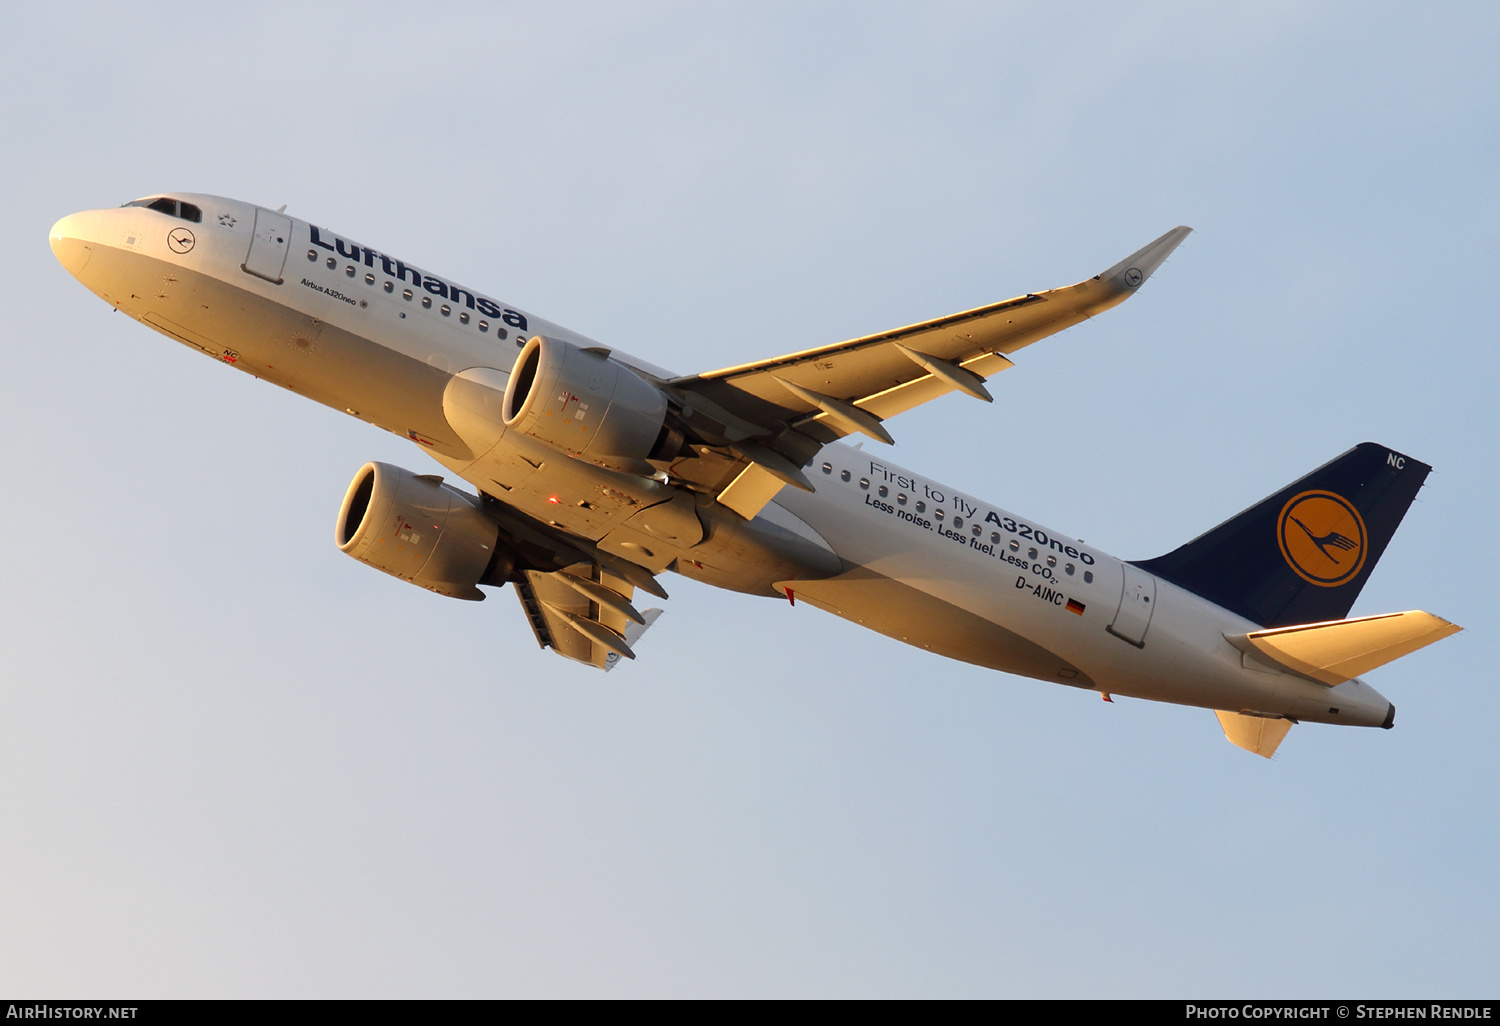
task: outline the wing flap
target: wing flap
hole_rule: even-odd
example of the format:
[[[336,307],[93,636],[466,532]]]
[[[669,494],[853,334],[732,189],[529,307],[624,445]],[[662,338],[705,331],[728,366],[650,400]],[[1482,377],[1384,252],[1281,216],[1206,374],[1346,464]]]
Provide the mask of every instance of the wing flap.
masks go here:
[[[543,593],[554,598],[554,590],[547,585],[548,574],[528,570],[514,585],[514,589],[539,645],[575,661],[592,664],[592,646],[588,641],[569,629],[556,613],[554,604],[542,600]]]
[[[1241,651],[1267,659],[1287,670],[1332,687],[1463,630],[1457,625],[1422,610],[1397,613],[1277,628],[1224,637]]]
[[[958,389],[950,380],[929,373],[860,400],[854,404],[883,419],[888,418]],[[982,379],[986,379],[1014,366],[1008,358],[998,354],[984,353],[957,365]]]

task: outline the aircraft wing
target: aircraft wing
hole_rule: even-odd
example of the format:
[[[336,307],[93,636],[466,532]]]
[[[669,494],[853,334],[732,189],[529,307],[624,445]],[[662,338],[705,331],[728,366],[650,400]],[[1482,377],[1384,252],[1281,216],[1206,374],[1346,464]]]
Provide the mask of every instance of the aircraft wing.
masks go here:
[[[1009,354],[1116,305],[1128,298],[1190,233],[1189,227],[1177,227],[1102,273],[1074,285],[1036,293],[816,349],[672,380],[669,384],[687,397],[693,415],[714,422],[746,468],[718,498],[749,519],[785,484],[811,489],[800,471],[824,444],[857,431],[887,443],[893,441],[881,422],[896,414],[955,390],[990,402],[984,380],[1012,365]]]
[[[662,612],[658,608],[639,613],[630,603],[633,591],[629,583],[589,563],[582,563],[555,572],[525,571],[514,587],[539,644],[575,661],[607,670],[612,669],[621,657],[636,658],[631,647]]]

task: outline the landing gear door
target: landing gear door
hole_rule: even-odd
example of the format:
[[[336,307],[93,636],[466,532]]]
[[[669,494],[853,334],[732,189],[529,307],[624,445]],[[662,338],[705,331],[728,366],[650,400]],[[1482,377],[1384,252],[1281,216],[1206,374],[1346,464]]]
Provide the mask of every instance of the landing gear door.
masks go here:
[[[1156,599],[1155,577],[1128,563],[1122,563],[1124,574],[1121,599],[1113,622],[1106,628],[1108,632],[1138,647],[1143,647]]]
[[[284,215],[263,209],[257,209],[253,237],[242,269],[246,272],[277,284],[282,283],[282,274],[291,240],[291,220]]]

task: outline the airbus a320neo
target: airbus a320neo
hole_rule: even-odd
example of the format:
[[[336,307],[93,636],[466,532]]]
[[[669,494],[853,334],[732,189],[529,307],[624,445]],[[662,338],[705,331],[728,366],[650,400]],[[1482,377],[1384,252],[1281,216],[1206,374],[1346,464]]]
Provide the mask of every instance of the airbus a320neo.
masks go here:
[[[990,402],[987,380],[1010,368],[1018,350],[1128,299],[1190,232],[1179,226],[1103,272],[1081,282],[830,345],[698,374],[676,375],[377,249],[281,212],[210,195],[171,193],[71,215],[52,226],[51,249],[65,268],[110,305],[191,349],[409,439],[472,492],[430,473],[370,462],[356,472],[335,522],[338,547],[368,565],[447,597],[481,600],[484,588],[510,584],[540,645],[604,670],[633,652],[659,610],[637,611],[635,591],[667,597],[657,578],[666,570],[730,590],[806,603],[942,656],[1066,686],[1213,709],[1231,742],[1269,758],[1294,722],[1391,727],[1395,708],[1359,675],[1460,629],[1420,610],[1348,618],[1352,605],[1431,468],[1382,444],[1363,443],[1176,550],[1151,560],[1126,561],[840,440],[856,434],[889,444],[892,416],[952,393]]]

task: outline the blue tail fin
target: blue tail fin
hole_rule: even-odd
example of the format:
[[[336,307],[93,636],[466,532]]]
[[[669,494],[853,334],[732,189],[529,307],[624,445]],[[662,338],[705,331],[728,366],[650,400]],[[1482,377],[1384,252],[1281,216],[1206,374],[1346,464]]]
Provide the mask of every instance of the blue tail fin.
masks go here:
[[[1377,444],[1367,441],[1226,522],[1165,555],[1135,565],[1267,628],[1344,619],[1432,467]]]

